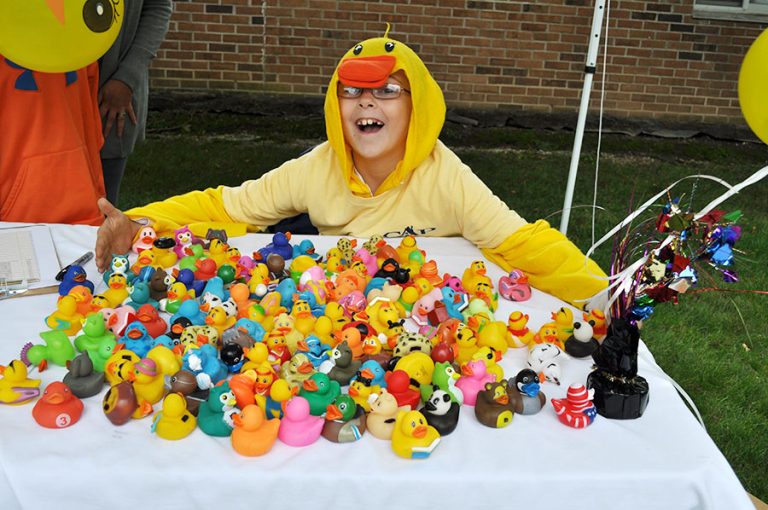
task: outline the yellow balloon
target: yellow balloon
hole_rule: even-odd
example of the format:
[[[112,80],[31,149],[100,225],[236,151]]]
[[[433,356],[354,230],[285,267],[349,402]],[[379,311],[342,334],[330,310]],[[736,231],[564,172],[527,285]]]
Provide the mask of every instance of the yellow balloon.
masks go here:
[[[747,53],[742,64],[739,76],[738,89],[739,100],[743,116],[751,129],[763,142],[768,143],[768,102],[766,98],[766,87],[768,87],[768,30],[765,30],[753,43]]]
[[[68,72],[84,67],[98,60],[111,46],[119,33],[122,23],[125,0],[0,0],[0,54],[19,65],[35,71],[50,72]]]

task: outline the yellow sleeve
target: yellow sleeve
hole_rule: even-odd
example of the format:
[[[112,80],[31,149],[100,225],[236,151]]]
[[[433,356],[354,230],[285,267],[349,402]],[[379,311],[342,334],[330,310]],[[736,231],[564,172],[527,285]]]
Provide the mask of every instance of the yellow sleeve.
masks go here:
[[[534,223],[525,225],[508,237],[496,248],[482,250],[486,257],[507,271],[517,268],[529,275],[529,281],[532,286],[555,296],[579,308],[584,308],[583,300],[588,299],[607,287],[606,275],[594,261],[585,258],[584,254],[566,237],[542,219]]]
[[[196,236],[204,237],[209,228],[226,230],[228,236],[233,237],[244,235],[248,230],[248,224],[235,222],[230,216],[224,206],[223,195],[224,185],[216,188],[209,188],[203,191],[195,191],[169,198],[163,201],[151,203],[145,206],[134,208],[125,212],[131,219],[147,218],[159,236],[173,236],[173,231],[187,224]]]

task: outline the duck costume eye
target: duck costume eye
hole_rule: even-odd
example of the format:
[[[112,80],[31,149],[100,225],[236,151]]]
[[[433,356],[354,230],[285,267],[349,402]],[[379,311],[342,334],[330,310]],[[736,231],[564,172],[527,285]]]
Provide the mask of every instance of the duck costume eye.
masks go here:
[[[355,55],[359,55],[362,52],[363,48],[362,44],[359,44],[354,47],[353,52]]]
[[[121,28],[124,9],[124,0],[3,0],[0,4],[0,54],[18,65],[30,70],[53,73],[74,71],[97,61],[113,44]]]
[[[389,41],[385,43],[384,47],[386,52],[388,52],[388,53],[393,51],[395,47],[395,43],[391,41]]]

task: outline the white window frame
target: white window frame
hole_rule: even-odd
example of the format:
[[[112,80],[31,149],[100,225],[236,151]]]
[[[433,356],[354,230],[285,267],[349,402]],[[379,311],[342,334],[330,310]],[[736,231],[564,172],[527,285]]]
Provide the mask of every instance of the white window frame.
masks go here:
[[[768,22],[768,5],[756,4],[749,0],[742,0],[742,7],[737,7],[722,5],[706,5],[698,0],[694,0],[693,18],[733,20],[748,22],[763,23]]]

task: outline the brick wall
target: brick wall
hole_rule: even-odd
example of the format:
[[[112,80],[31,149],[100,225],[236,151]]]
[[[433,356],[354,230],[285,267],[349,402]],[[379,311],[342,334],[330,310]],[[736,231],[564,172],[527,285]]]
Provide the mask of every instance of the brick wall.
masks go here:
[[[243,91],[269,95],[322,95],[338,58],[359,40],[384,34],[385,22],[392,23],[391,36],[412,46],[420,54],[443,88],[449,107],[518,109],[540,112],[573,112],[578,110],[593,7],[593,0],[475,1],[466,0],[412,1],[254,0],[176,0],[170,30],[151,72],[153,89]],[[737,97],[738,70],[745,51],[766,26],[754,23],[693,19],[692,0],[612,1],[610,11],[605,110],[610,116],[743,124]],[[591,105],[595,109],[602,78],[603,50],[601,46]]]

